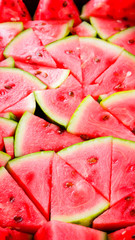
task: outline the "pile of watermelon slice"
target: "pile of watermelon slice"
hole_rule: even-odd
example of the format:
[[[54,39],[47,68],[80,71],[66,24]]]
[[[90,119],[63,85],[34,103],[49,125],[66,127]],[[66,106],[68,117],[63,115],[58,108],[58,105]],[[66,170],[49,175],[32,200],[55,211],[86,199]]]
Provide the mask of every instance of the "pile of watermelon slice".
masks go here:
[[[121,3],[119,10],[113,0],[91,0],[83,6],[81,16],[73,0],[61,0],[57,1],[51,0],[40,0],[33,21],[22,0],[1,0],[0,5],[0,141],[0,240],[71,240],[107,240],[131,240],[135,238],[135,94],[135,5],[133,0],[127,1],[118,1],[117,5]]]

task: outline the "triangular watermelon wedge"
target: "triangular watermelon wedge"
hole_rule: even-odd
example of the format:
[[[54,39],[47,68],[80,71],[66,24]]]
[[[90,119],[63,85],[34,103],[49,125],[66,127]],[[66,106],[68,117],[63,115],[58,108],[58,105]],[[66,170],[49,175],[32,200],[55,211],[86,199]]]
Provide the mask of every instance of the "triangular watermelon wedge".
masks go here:
[[[116,240],[120,239],[118,240],[123,240],[124,238],[128,240],[131,240],[135,238],[135,225],[125,228],[119,230],[109,234],[108,236],[108,240]]]
[[[8,137],[3,138],[4,143],[4,147],[7,154],[11,156],[11,159],[15,158],[14,157],[14,137],[12,136]]]
[[[122,199],[105,212],[97,218],[94,220],[93,225],[94,228],[105,231],[113,231],[126,227],[133,225],[135,225],[135,192],[134,192]]]
[[[56,0],[40,0],[38,6],[36,10],[34,19],[37,20],[69,20],[74,19],[74,25],[78,25],[81,21],[80,17],[79,16],[79,12],[73,0],[57,0],[57,5],[55,1]]]
[[[90,226],[92,219],[93,219],[100,214],[109,207],[109,202],[104,198],[86,181],[77,173],[75,169],[70,166],[56,154],[53,160],[52,173],[52,178],[51,201],[51,220],[59,220],[59,221],[75,223],[86,226]]]
[[[35,97],[37,102],[43,111],[50,119],[63,126],[66,127],[72,115],[82,100],[83,99],[82,92],[82,87],[80,83],[71,75],[70,75],[59,88],[55,89],[51,89],[43,91],[35,91]]]
[[[4,53],[3,53],[6,58],[10,56],[11,56],[16,60],[17,60],[29,63],[34,63],[52,67],[56,67],[56,63],[55,62],[51,56],[46,50],[39,39],[38,38],[35,34],[33,30],[30,28],[17,35],[7,46],[4,51]]]
[[[15,159],[11,161],[7,164],[7,168],[10,173],[27,194],[31,200],[46,218],[48,220],[49,220],[50,208],[50,199],[51,179],[51,164],[54,153],[52,152],[38,152],[40,153],[35,153],[18,158]],[[40,180],[39,178],[40,175]]]
[[[72,34],[77,35],[80,37],[96,37],[97,33],[94,27],[87,22],[85,21],[82,22],[78,25],[75,27],[71,29]]]
[[[120,122],[112,115],[101,107],[101,105],[97,102],[90,96],[88,95],[82,102],[76,110],[69,122],[67,129],[68,132],[79,135],[85,135],[89,137],[90,138],[95,138],[101,136],[112,136],[126,139],[135,141],[135,135]]]
[[[108,200],[110,199],[111,169],[112,147],[112,138],[110,137],[104,137],[100,138],[99,138],[81,143],[76,144],[60,151],[59,153],[57,154],[69,164],[91,184]]]
[[[46,222],[45,218],[43,216],[37,209],[24,192],[6,170],[3,166],[0,169],[0,180],[1,184],[0,191],[0,206],[1,204],[0,213],[0,226],[5,227],[9,227],[26,232],[35,233],[38,229],[40,227]]]
[[[11,158],[11,156],[6,153],[2,151],[0,151],[0,167],[5,166],[7,163]]]
[[[45,47],[57,63],[58,65],[58,67],[63,68],[63,67],[71,70],[71,72],[82,84],[82,73],[81,69],[80,50],[80,45],[78,36],[70,36],[60,40],[59,40],[46,46]]]
[[[22,117],[19,122],[18,127],[16,131],[15,138],[15,155],[16,157],[24,155],[31,153],[37,152],[43,150],[47,150],[45,151],[51,150],[58,151],[64,148],[74,144],[83,140],[79,137],[66,132],[65,130],[61,129],[57,126],[48,122],[43,119],[32,114],[28,112],[26,112]]]
[[[13,68],[15,66],[15,62],[13,58],[11,57],[8,58],[0,62],[0,67],[9,67]]]
[[[72,239],[77,240],[83,239],[84,240],[105,240],[107,236],[107,234],[103,232],[90,228],[73,224],[61,222],[59,221],[51,221],[45,224],[44,225],[44,226],[40,228],[36,234],[34,239],[37,240],[42,240],[46,238],[48,240],[68,240]]]

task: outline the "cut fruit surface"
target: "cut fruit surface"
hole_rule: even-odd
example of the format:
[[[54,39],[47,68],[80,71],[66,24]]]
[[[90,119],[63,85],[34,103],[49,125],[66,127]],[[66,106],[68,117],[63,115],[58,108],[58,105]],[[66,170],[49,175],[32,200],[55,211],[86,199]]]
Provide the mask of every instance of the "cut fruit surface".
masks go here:
[[[55,62],[48,52],[45,49],[41,42],[35,34],[33,30],[30,28],[17,35],[7,46],[4,51],[4,53],[3,53],[6,58],[11,56],[16,60],[25,62],[30,63],[34,63],[52,67],[56,67],[56,63]]]
[[[56,88],[60,86],[65,80],[68,76],[70,72],[71,71],[67,69],[55,68],[51,68],[33,64],[29,64],[21,62],[16,61],[15,63],[16,67],[23,69],[23,70],[28,72],[35,76],[48,86],[48,88]]]
[[[48,51],[57,63],[58,65],[58,67],[62,67],[70,69],[72,74],[81,82],[82,82],[81,62],[80,57],[80,45],[78,36],[70,36],[68,37],[57,41],[46,46],[47,51]]]
[[[70,75],[58,89],[51,89],[43,91],[35,91],[35,97],[37,102],[43,111],[50,119],[59,124],[65,127],[66,127],[72,115],[82,100],[82,88],[80,83],[71,75]]]
[[[74,168],[77,172],[81,174],[85,179],[87,181],[95,187],[105,198],[109,200],[110,196],[110,190],[111,170],[111,166],[112,144],[112,138],[110,137],[105,137],[103,138],[99,138],[81,143],[76,144],[60,151],[58,155]]]
[[[14,137],[10,136],[12,137],[7,137],[3,138],[4,144],[4,146],[6,153],[10,155],[12,160],[14,157]]]
[[[128,139],[129,140],[135,140],[135,137],[133,133],[128,129],[112,115],[107,111],[103,109],[99,103],[95,101],[92,97],[88,95],[82,102],[76,110],[72,116],[69,122],[67,129],[68,132],[79,135],[84,135],[90,138],[95,138],[101,136],[111,136]]]
[[[13,58],[11,57],[8,58],[0,62],[0,67],[9,67],[13,68],[15,66],[15,62]]]
[[[42,152],[30,154],[13,160],[8,163],[7,168],[10,173],[27,194],[31,200],[46,218],[48,221],[49,219],[50,207],[50,199],[51,179],[51,164],[54,153],[49,151],[47,152]],[[40,180],[39,178],[40,175]]]
[[[53,160],[52,173],[52,178],[51,201],[51,220],[57,220],[65,222],[70,222],[80,224],[86,226],[90,226],[92,219],[93,219],[104,211],[109,207],[109,202],[104,198],[86,181],[77,173],[75,169],[70,166],[63,160],[56,154]]]
[[[32,240],[33,236],[30,234],[24,233],[14,230],[12,230],[8,228],[1,228],[0,226],[0,239],[3,240],[9,239],[10,240],[10,239],[17,240]]]
[[[78,25],[71,30],[72,34],[75,34],[79,36],[80,37],[96,37],[97,33],[94,27],[93,27],[88,23],[84,21]]]
[[[0,209],[0,226],[3,227],[12,227],[12,228],[26,232],[35,233],[42,225],[42,224],[46,222],[45,218],[43,216],[37,209],[27,196],[10,175],[3,166],[0,169],[0,179],[1,183],[0,192],[0,203],[2,207]]]
[[[11,156],[4,152],[0,151],[0,167],[5,166],[7,163],[11,158]]]
[[[8,120],[12,120],[17,121],[17,119],[15,115],[11,112],[1,112],[0,115],[0,117],[10,119]]]
[[[16,157],[43,150],[47,150],[45,151],[51,150],[58,151],[64,148],[74,144],[78,142],[81,142],[82,140],[80,137],[70,134],[65,131],[64,131],[57,126],[48,122],[43,119],[32,114],[28,112],[24,113],[24,114],[19,122],[18,127],[16,131],[15,138],[15,155]]]
[[[124,228],[122,229],[109,234],[108,236],[108,240],[118,240],[116,239],[122,240],[126,239],[131,240],[135,238],[135,225],[130,227]]]

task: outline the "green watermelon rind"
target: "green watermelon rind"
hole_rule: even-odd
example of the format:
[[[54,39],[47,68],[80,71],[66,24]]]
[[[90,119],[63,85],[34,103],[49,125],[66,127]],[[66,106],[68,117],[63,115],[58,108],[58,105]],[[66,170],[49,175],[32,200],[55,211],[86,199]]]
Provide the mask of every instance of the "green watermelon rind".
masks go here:
[[[5,166],[6,164],[11,158],[12,157],[8,154],[2,151],[0,151],[0,162],[1,160],[5,162]]]
[[[17,119],[15,115],[11,112],[3,112],[4,115],[1,117],[8,118],[6,119],[17,121]]]
[[[19,32],[23,31],[24,28],[23,23],[24,22],[2,22],[4,23],[0,23],[0,30],[1,28],[4,29],[2,28],[7,29],[5,28],[9,29],[9,27],[12,27],[18,29],[18,31],[21,31]]]
[[[7,66],[5,67],[9,67],[14,68],[15,66],[15,62],[13,58],[11,57],[8,58],[3,61],[6,61]]]
[[[89,34],[91,34],[91,37],[96,37],[97,33],[96,29],[91,25],[87,22],[85,21],[84,21],[77,26],[78,27],[80,26],[84,28],[85,31],[85,29],[89,31]]]
[[[100,32],[100,27],[99,29],[98,25],[96,21],[96,17],[90,17],[90,22],[92,25],[96,30],[98,35],[101,39],[106,40],[107,39],[108,41],[108,35],[102,32],[102,29]]]
[[[16,121],[9,119],[1,117],[0,118],[0,125],[2,125],[2,123],[7,124],[7,126],[9,126],[13,128],[15,130],[17,126],[18,123]]]
[[[120,38],[125,36],[129,33],[132,33],[133,30],[135,33],[135,26],[131,26],[133,27],[130,27],[119,32],[115,34],[107,39],[109,42],[114,43],[112,42]]]
[[[63,73],[59,79],[59,81],[55,82],[52,84],[51,84],[50,88],[53,89],[55,89],[61,86],[62,84],[66,79],[69,75],[70,74],[70,70],[68,69],[63,69]]]

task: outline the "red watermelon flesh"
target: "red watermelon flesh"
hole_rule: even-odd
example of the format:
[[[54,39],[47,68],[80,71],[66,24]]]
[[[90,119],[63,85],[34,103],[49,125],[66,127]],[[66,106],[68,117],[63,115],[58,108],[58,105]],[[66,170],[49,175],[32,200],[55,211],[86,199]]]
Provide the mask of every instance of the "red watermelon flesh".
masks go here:
[[[107,231],[113,231],[126,227],[133,225],[135,225],[135,193],[133,193],[129,195],[122,199],[105,212],[94,220],[93,223],[93,227],[100,230]]]
[[[53,160],[52,173],[52,178],[51,201],[51,220],[57,220],[65,222],[69,222],[76,223],[81,225],[88,226],[91,224],[92,219],[94,219],[97,215],[101,214],[104,210],[108,208],[109,202],[104,198],[86,181],[76,172],[76,170],[69,165],[56,154]]]
[[[31,19],[30,14],[29,14],[27,9],[25,5],[22,0],[1,0],[0,5],[0,10],[1,14],[0,18],[0,22],[25,22]]]
[[[72,34],[76,34],[80,37],[95,37],[97,34],[95,28],[94,28],[88,23],[84,21],[78,25],[71,30]]]
[[[53,152],[39,152],[15,159],[11,161],[8,163],[7,168],[10,173],[27,194],[31,200],[46,218],[48,221],[49,219],[50,207],[50,199],[51,179],[51,165],[53,156]],[[39,178],[40,175],[40,180]]]
[[[69,122],[67,130],[68,132],[79,135],[85,135],[89,137],[90,138],[94,138],[102,136],[111,136],[128,139],[129,140],[135,140],[135,137],[133,133],[128,129],[112,115],[107,111],[103,109],[99,103],[95,101],[92,97],[88,95],[82,102],[76,110]]]
[[[10,155],[12,160],[14,157],[14,137],[10,136],[12,137],[7,137],[3,138],[4,144],[4,146],[6,153]]]
[[[125,140],[121,139],[113,139],[112,158],[112,167],[111,186],[111,200],[110,198],[111,205],[115,204],[118,201],[134,191],[135,167],[135,142]]]
[[[68,77],[70,70],[66,69],[56,68],[51,68],[38,65],[25,63],[16,61],[15,63],[16,67],[23,69],[23,70],[28,72],[32,74],[38,78],[44,83],[49,87],[47,88],[56,88],[60,86],[64,80]]]
[[[32,93],[30,94],[26,97],[22,99],[16,103],[9,107],[5,109],[4,109],[3,113],[5,113],[12,112],[19,120],[21,117],[24,113],[26,111],[33,113],[34,113],[36,108],[36,104],[34,96],[34,94]]]
[[[81,142],[82,140],[80,137],[70,134],[65,131],[64,131],[57,126],[48,122],[41,118],[33,115],[33,114],[26,112],[22,117],[20,121],[16,132],[15,139],[15,155],[16,157],[43,150],[47,150],[45,151],[51,150],[58,151],[64,148],[74,144],[78,142]]]
[[[74,168],[77,172],[81,174],[85,179],[87,181],[91,184],[108,200],[110,199],[110,190],[111,170],[111,166],[112,144],[112,138],[110,137],[106,137],[102,138],[99,138],[74,145],[62,150],[57,154]]]
[[[6,153],[2,151],[0,151],[0,167],[5,166],[7,163],[11,158],[11,156]]]
[[[0,62],[0,67],[14,67],[15,63],[13,58],[11,57],[8,58]]]
[[[28,21],[24,26],[25,29],[32,28],[35,33],[37,36],[41,41],[43,45],[46,45],[59,39],[63,38],[68,35],[73,24],[73,22],[72,20],[68,21],[59,21],[55,20],[45,21],[38,20],[36,21]]]
[[[121,19],[117,20],[109,18],[105,17],[107,18],[95,17],[90,17],[90,21],[92,25],[93,25],[97,32],[100,37],[104,39],[108,39],[111,36],[125,29],[135,25],[135,21],[123,20]]]
[[[70,36],[68,37],[57,41],[46,46],[47,51],[48,51],[57,63],[60,68],[66,68],[70,69],[72,74],[82,83],[82,73],[81,69],[80,50],[80,45],[78,36]]]
[[[0,213],[0,226],[3,227],[12,227],[12,228],[26,232],[35,233],[46,221],[42,214],[41,214],[23,191],[15,181],[6,170],[4,167],[0,167],[0,178],[1,182],[0,193],[0,206],[1,204]]]
[[[0,239],[3,240],[32,240],[32,237],[34,237],[30,234],[24,233],[14,230],[12,230],[8,228],[1,228],[0,226]]]
[[[46,87],[46,85],[44,84],[38,79],[32,75],[19,69],[13,68],[7,68],[1,67],[0,70],[0,112],[2,112],[6,109],[18,102],[25,97],[26,97],[35,90],[45,89]]]
[[[83,99],[82,94],[82,87],[80,83],[71,75],[70,75],[59,88],[55,89],[51,89],[43,91],[36,91],[35,93],[35,97],[37,102],[45,114],[52,120],[61,125],[66,127],[72,115],[82,100]]]
[[[56,3],[55,0],[40,0],[38,6],[36,10],[34,19],[37,20],[69,20],[74,19],[74,25],[78,25],[81,21],[80,17],[79,16],[79,12],[76,6],[73,1],[74,0],[58,0],[56,5]]]
[[[108,41],[109,41],[124,48],[126,50],[134,55],[135,55],[135,27],[130,27],[132,28],[129,28],[116,34],[108,39]]]
[[[72,239],[77,240],[83,239],[84,240],[105,240],[107,236],[106,237],[106,233],[93,229],[84,227],[84,226],[75,225],[75,224],[66,223],[58,221],[51,221],[45,224],[44,225],[44,226],[39,229],[34,238],[34,240],[41,240],[45,239],[50,240],[68,240]]]
[[[118,47],[114,45],[112,45],[107,42],[100,39],[94,38],[90,38],[84,37],[86,38],[79,38],[81,54],[80,56],[81,58],[81,64],[83,79],[83,85],[86,86],[90,84],[99,76],[111,65],[115,62],[123,50],[123,49]]]
[[[119,240],[117,239],[122,240],[127,240],[125,239],[129,240],[133,240],[135,237],[135,225],[133,225],[133,226],[122,229],[109,234],[108,236],[108,240]]]
[[[5,49],[4,54],[4,55],[6,58],[10,56],[11,56],[16,60],[25,62],[30,63],[34,63],[43,65],[51,67],[56,67],[56,63],[55,62],[51,56],[46,50],[32,29],[30,28],[17,35],[8,45]]]
[[[85,91],[85,95],[90,94],[95,98],[97,99],[100,95],[105,94],[109,95],[115,92],[128,90],[135,89],[135,80],[134,82],[135,74],[135,56],[125,51],[123,51],[123,53],[121,55],[114,64],[109,67],[106,71],[97,78],[93,84],[88,86]]]

